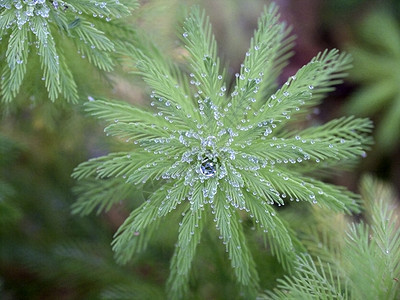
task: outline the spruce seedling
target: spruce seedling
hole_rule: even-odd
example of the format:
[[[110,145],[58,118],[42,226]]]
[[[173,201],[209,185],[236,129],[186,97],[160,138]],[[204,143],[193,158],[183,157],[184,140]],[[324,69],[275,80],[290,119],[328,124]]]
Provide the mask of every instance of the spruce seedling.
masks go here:
[[[130,14],[130,10],[137,6],[137,1],[132,1],[128,6],[117,0],[88,1],[72,0],[65,1],[27,0],[0,0],[0,33],[1,101],[10,102],[18,93],[22,85],[28,67],[36,64],[28,63],[35,59],[39,59],[42,72],[42,79],[47,90],[49,99],[54,102],[61,94],[70,102],[78,102],[78,88],[64,53],[63,49],[73,46],[78,53],[78,57],[86,58],[92,64],[99,69],[105,71],[112,71],[114,64],[113,54],[122,42],[116,38],[112,39],[125,27],[117,19]]]
[[[133,211],[116,233],[113,245],[118,261],[127,262],[137,253],[144,250],[153,233],[166,221],[167,215],[176,211],[182,213],[177,244],[172,258],[170,276],[167,283],[169,295],[172,299],[183,297],[187,291],[191,264],[203,230],[210,230],[211,224],[217,229],[219,237],[225,246],[238,283],[254,295],[259,286],[256,266],[248,247],[241,219],[248,217],[267,239],[270,247],[284,266],[289,267],[295,259],[296,241],[286,223],[279,217],[276,208],[288,202],[306,202],[327,207],[335,211],[358,212],[358,196],[343,188],[322,182],[310,176],[315,171],[335,165],[340,161],[354,160],[363,155],[370,142],[368,135],[372,126],[369,120],[350,117],[334,120],[324,125],[301,130],[291,129],[295,121],[304,117],[333,86],[341,81],[350,65],[350,57],[335,50],[321,52],[276,91],[271,93],[280,72],[287,62],[293,42],[289,29],[280,22],[276,5],[269,5],[261,17],[240,71],[236,76],[235,84],[230,93],[216,51],[217,47],[208,18],[197,8],[185,19],[182,40],[188,52],[189,75],[185,76],[180,70],[158,56],[152,56],[134,49],[138,72],[151,89],[151,108],[135,107],[127,103],[98,99],[87,103],[86,110],[92,115],[111,123],[104,131],[109,135],[116,136],[133,145],[131,151],[113,153],[84,162],[75,169],[73,177],[79,180],[87,179],[89,189],[97,178],[100,186],[107,179],[113,186],[114,196],[130,187],[152,181],[158,182],[158,187],[142,205]],[[97,206],[110,207],[117,197],[110,198],[110,192],[98,193],[95,201],[83,193],[73,208],[75,213],[87,214]]]

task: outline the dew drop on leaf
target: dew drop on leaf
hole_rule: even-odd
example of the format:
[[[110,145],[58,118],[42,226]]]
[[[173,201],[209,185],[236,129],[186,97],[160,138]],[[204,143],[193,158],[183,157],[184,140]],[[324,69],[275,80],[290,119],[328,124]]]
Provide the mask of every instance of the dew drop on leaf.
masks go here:
[[[216,167],[214,163],[208,159],[204,161],[203,162],[200,167],[200,171],[203,175],[207,177],[211,177],[215,175],[216,173]]]

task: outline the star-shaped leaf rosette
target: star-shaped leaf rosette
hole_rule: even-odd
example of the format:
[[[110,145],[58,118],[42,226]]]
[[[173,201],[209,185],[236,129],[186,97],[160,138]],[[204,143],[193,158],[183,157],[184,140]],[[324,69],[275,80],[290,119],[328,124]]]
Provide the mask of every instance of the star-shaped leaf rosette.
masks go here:
[[[264,11],[233,88],[230,92],[216,52],[216,45],[208,18],[197,8],[186,18],[182,38],[188,53],[189,70],[187,75],[158,56],[150,56],[138,50],[134,51],[138,70],[151,90],[151,108],[134,107],[127,103],[96,99],[87,103],[87,111],[94,116],[112,123],[105,130],[107,134],[119,137],[133,146],[131,151],[114,153],[84,162],[74,170],[74,178],[90,180],[85,191],[84,184],[79,189],[82,193],[74,207],[74,213],[86,214],[97,207],[106,208],[125,197],[131,187],[149,182],[158,182],[158,187],[142,205],[133,211],[116,233],[113,248],[120,262],[126,262],[145,247],[152,234],[164,222],[168,222],[166,216],[177,211],[182,214],[177,242],[171,265],[171,273],[167,284],[171,298],[182,296],[187,289],[191,264],[203,231],[216,229],[225,247],[238,282],[253,292],[258,288],[258,277],[255,264],[246,242],[242,219],[251,220],[261,233],[266,235],[269,246],[283,264],[288,266],[295,257],[296,241],[285,222],[277,214],[276,208],[288,202],[301,202],[328,207],[334,211],[358,212],[357,196],[344,188],[321,182],[311,176],[316,171],[335,166],[343,161],[352,161],[364,155],[370,141],[368,134],[373,126],[369,120],[350,117],[333,120],[325,125],[303,129],[298,128],[298,120],[304,118],[326,93],[345,76],[344,71],[350,67],[350,57],[335,50],[320,53],[279,88],[273,92],[278,75],[287,62],[293,42],[289,29],[280,22],[276,5],[270,5]],[[96,186],[96,180],[100,181],[103,187]]]

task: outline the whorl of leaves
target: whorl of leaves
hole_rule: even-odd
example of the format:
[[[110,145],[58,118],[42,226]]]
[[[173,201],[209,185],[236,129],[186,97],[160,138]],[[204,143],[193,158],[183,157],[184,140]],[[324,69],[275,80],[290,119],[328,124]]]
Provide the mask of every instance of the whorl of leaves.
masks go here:
[[[270,4],[261,17],[240,71],[236,76],[236,83],[230,92],[216,52],[216,44],[207,16],[195,8],[185,21],[182,39],[189,54],[188,59],[191,72],[187,77],[169,63],[137,50],[132,53],[137,62],[137,71],[152,90],[151,109],[134,107],[127,103],[99,99],[87,103],[86,109],[91,115],[111,123],[105,130],[108,135],[116,136],[132,145],[132,151],[113,153],[84,162],[75,169],[73,177],[79,180],[87,179],[90,190],[96,178],[102,186],[105,180],[111,180],[113,192],[124,194],[127,186],[144,184],[149,181],[158,181],[158,187],[143,204],[133,211],[116,233],[113,248],[120,262],[126,262],[139,252],[144,250],[153,233],[164,222],[167,215],[176,211],[182,214],[176,247],[171,263],[171,273],[167,283],[170,297],[174,299],[184,296],[187,291],[191,264],[203,230],[209,230],[213,221],[219,237],[225,246],[238,283],[254,295],[258,287],[258,277],[255,264],[247,244],[242,217],[250,220],[259,231],[266,236],[270,247],[285,267],[290,268],[296,258],[297,241],[286,224],[277,213],[276,208],[288,202],[303,202],[327,207],[335,211],[358,212],[358,196],[342,188],[317,180],[305,174],[363,156],[370,142],[368,135],[372,126],[369,120],[350,117],[338,119],[321,126],[290,131],[290,124],[309,113],[312,107],[345,76],[345,72],[350,66],[350,57],[335,50],[321,52],[272,94],[268,92],[289,58],[293,39],[289,36],[290,30],[280,22],[276,6]],[[83,193],[74,207],[74,213],[86,214],[97,207],[107,207],[117,199],[105,191],[94,197],[89,193]],[[83,180],[82,191],[86,184]]]

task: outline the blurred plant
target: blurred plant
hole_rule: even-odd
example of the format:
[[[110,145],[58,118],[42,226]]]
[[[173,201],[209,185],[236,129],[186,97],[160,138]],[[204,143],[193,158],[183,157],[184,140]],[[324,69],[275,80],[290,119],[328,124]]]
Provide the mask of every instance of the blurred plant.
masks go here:
[[[136,49],[131,49],[140,74],[151,88],[152,105],[156,110],[150,111],[120,102],[104,100],[95,100],[87,103],[87,111],[97,117],[112,123],[105,129],[106,133],[119,137],[132,145],[133,149],[92,159],[78,166],[72,176],[81,181],[79,188],[82,194],[73,208],[75,213],[87,214],[96,208],[108,209],[135,185],[152,184],[156,189],[140,207],[134,210],[117,232],[113,245],[118,261],[125,263],[144,249],[166,215],[170,213],[182,214],[177,245],[171,263],[171,270],[167,285],[170,298],[176,299],[184,296],[188,289],[190,269],[202,231],[213,220],[228,254],[237,280],[247,295],[255,295],[258,285],[256,266],[248,247],[241,222],[247,212],[255,227],[266,233],[271,248],[285,267],[290,268],[299,244],[284,221],[277,215],[274,205],[281,206],[287,201],[303,201],[324,206],[336,211],[358,212],[358,196],[343,188],[321,182],[306,174],[337,165],[338,161],[353,161],[364,154],[370,142],[371,123],[368,119],[340,118],[321,126],[304,129],[292,129],[294,122],[309,112],[312,107],[345,76],[344,71],[350,67],[350,57],[335,50],[322,52],[289,79],[278,91],[272,93],[277,77],[287,63],[293,39],[288,28],[280,23],[276,6],[270,5],[261,17],[240,72],[236,76],[236,84],[229,97],[216,52],[216,45],[208,19],[198,8],[193,10],[184,23],[183,41],[189,54],[187,58],[192,72],[188,79],[176,68],[158,54],[146,53]]]
[[[19,149],[15,142],[7,138],[0,134],[0,234],[1,230],[9,225],[13,225],[21,218],[21,213],[16,205],[10,200],[15,193],[15,189],[6,180],[7,176],[6,171],[14,162],[17,156]]]
[[[365,214],[368,224],[364,224],[364,222],[348,224],[347,230],[340,230],[332,231],[333,222],[332,218],[319,218],[318,230],[314,236],[314,240],[309,245],[311,254],[318,255],[314,261],[310,255],[304,254],[298,257],[295,274],[278,281],[278,288],[263,295],[258,299],[386,299],[390,300],[399,299],[400,293],[399,275],[400,271],[400,235],[398,215],[398,208],[396,204],[396,198],[391,187],[369,176],[365,176],[361,183],[361,191],[362,197],[365,202]]]
[[[43,107],[39,107],[33,110],[31,115],[24,113],[3,118],[0,126],[4,135],[0,136],[0,299],[110,299],[111,294],[116,299],[122,299],[123,294],[130,293],[130,299],[165,299],[163,288],[158,283],[156,279],[168,270],[168,263],[160,264],[161,258],[136,263],[135,268],[128,266],[117,266],[108,243],[114,227],[121,223],[116,220],[114,225],[111,216],[94,217],[85,219],[72,217],[69,208],[74,197],[71,192],[73,181],[70,177],[73,167],[80,161],[88,156],[86,147],[91,148],[88,137],[94,133],[92,121],[75,112],[76,106],[70,106],[66,109],[57,111],[57,122],[52,130],[42,125]],[[128,197],[141,197],[139,193],[135,192]],[[54,103],[46,102],[45,106],[54,107]],[[161,251],[155,247],[153,252]]]
[[[370,14],[362,23],[357,32],[358,42],[348,48],[354,58],[354,68],[350,74],[350,79],[360,84],[359,88],[351,98],[349,103],[343,107],[343,113],[348,114],[354,114],[366,116],[381,114],[376,133],[376,147],[383,152],[390,152],[395,146],[399,144],[400,110],[400,25],[392,15],[392,14],[386,11],[378,10]]]
[[[112,71],[114,64],[114,52],[123,49],[128,42],[127,37],[133,33],[126,25],[116,19],[129,15],[131,9],[137,7],[137,1],[120,1],[116,0],[90,1],[69,0],[65,1],[49,0],[0,0],[0,42],[1,92],[2,102],[10,102],[18,93],[28,70],[32,68],[41,69],[43,73],[42,78],[50,99],[54,101],[62,94],[67,101],[74,102],[78,101],[78,87],[70,68],[71,64],[68,53],[77,49],[79,58],[87,58],[89,62],[99,69],[105,71]],[[39,77],[35,69],[33,76],[29,80]],[[24,84],[24,90],[30,84]]]

